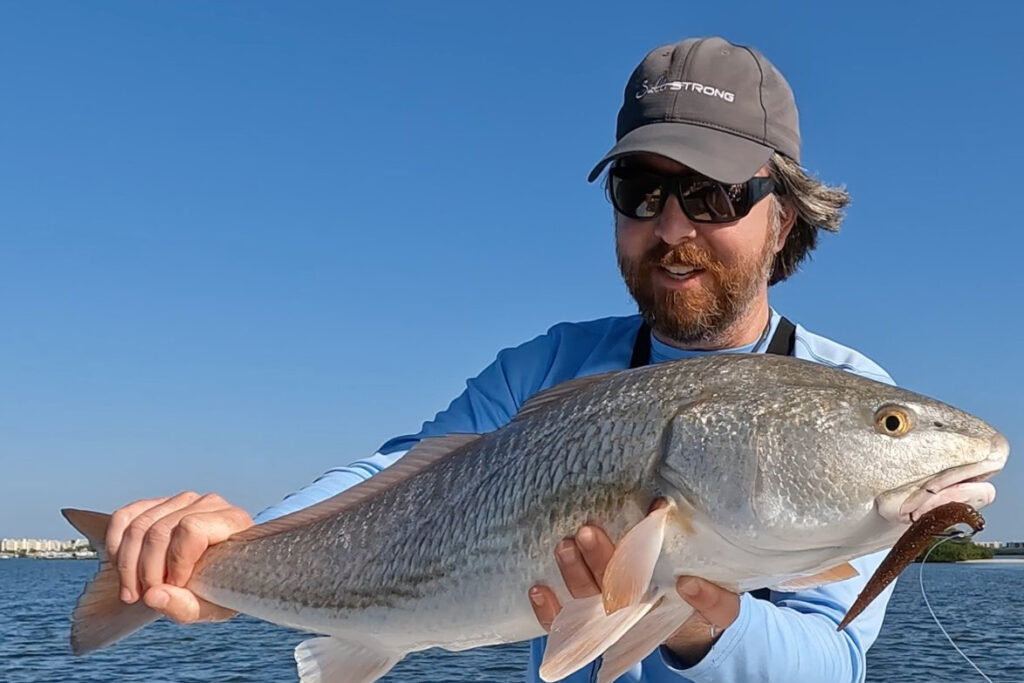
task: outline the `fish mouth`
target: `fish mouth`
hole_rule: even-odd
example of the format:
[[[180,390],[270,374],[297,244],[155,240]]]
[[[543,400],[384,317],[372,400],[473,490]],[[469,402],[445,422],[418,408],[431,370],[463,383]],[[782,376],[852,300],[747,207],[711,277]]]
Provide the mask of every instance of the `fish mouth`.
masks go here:
[[[907,495],[884,496],[879,500],[878,509],[881,516],[894,523],[905,524],[913,523],[929,511],[947,503],[955,502],[965,503],[979,510],[995,500],[995,487],[987,481],[1004,467],[1009,453],[1008,441],[1000,434],[992,436],[992,448],[988,456],[981,461],[948,469],[900,490]]]

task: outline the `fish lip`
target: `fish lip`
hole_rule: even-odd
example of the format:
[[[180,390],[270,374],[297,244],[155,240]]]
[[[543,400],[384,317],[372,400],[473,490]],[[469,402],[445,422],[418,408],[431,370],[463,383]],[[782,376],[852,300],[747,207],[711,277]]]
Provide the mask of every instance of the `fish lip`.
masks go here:
[[[911,523],[921,515],[940,504],[958,499],[956,494],[973,495],[985,506],[994,498],[994,487],[986,483],[990,478],[1004,467],[1009,453],[1009,446],[1005,437],[997,433],[991,439],[992,447],[986,458],[980,461],[947,469],[912,486],[911,490],[899,506],[894,516],[892,506],[879,510],[882,515],[891,521],[907,524]]]
[[[1007,461],[1010,449],[1009,442],[1003,434],[996,432],[990,439],[992,446],[992,451],[987,460],[994,460],[1000,462],[1001,466]]]

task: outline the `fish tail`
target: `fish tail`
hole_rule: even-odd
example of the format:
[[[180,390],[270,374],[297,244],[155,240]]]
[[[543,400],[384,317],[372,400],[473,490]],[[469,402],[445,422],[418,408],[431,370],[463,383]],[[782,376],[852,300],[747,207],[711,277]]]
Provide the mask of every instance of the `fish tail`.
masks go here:
[[[161,615],[140,601],[130,604],[123,603],[119,598],[120,580],[116,568],[110,561],[105,549],[105,534],[111,515],[75,509],[62,509],[62,514],[72,525],[88,539],[100,557],[100,566],[97,574],[87,585],[72,614],[71,649],[74,654],[84,654],[111,644],[130,634],[157,619]]]

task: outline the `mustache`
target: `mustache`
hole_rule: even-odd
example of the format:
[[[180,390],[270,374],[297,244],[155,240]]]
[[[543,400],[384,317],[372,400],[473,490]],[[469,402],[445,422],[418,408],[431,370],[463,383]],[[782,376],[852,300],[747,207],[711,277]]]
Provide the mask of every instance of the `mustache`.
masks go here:
[[[722,269],[722,264],[718,261],[706,250],[692,243],[673,246],[664,244],[660,244],[650,249],[644,258],[644,263],[649,267],[691,267],[709,271],[717,271]]]

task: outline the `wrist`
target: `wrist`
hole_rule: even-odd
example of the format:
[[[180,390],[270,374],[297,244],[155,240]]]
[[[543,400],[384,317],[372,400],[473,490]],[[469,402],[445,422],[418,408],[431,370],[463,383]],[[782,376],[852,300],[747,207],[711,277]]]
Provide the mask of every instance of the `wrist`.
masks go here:
[[[658,649],[664,664],[667,668],[685,676],[689,680],[707,682],[721,679],[722,668],[735,665],[733,658],[737,650],[742,651],[741,643],[749,642],[748,633],[753,622],[763,623],[763,616],[757,616],[758,612],[766,607],[773,607],[769,602],[752,598],[748,593],[740,594],[740,608],[736,619],[726,628],[716,632],[715,637],[711,638],[710,627],[706,626],[704,634],[707,649],[701,657],[696,647],[693,651],[698,656],[685,660],[663,643]],[[666,640],[674,640],[683,634],[678,632]],[[686,647],[685,643],[672,643],[678,645]]]
[[[711,650],[722,634],[722,630],[714,630],[711,624],[701,618],[683,626],[662,643],[662,647],[668,650],[676,664],[676,668],[689,668],[699,663]]]

